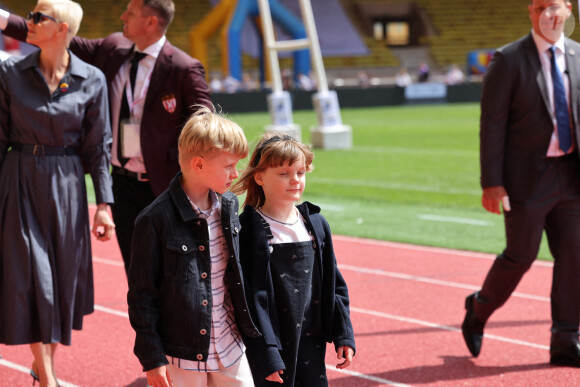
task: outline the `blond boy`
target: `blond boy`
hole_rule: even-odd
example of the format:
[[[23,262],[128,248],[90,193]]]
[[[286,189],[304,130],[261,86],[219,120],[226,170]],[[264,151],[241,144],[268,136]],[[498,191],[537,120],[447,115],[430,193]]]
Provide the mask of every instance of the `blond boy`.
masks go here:
[[[239,235],[238,202],[235,195],[227,191],[238,174],[236,167],[239,160],[248,155],[248,146],[243,131],[238,125],[202,106],[187,122],[179,138],[179,161],[181,170],[170,184],[169,188],[141,213],[136,220],[128,280],[129,284],[128,300],[130,322],[136,332],[134,351],[147,375],[148,384],[153,387],[178,386],[253,386],[252,377],[244,352],[240,331],[254,337],[259,334],[249,316],[239,262]]]

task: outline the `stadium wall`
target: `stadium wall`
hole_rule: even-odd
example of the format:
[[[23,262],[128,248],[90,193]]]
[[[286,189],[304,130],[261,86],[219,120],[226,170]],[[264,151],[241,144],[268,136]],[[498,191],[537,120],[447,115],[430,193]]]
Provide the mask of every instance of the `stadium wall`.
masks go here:
[[[446,95],[441,98],[431,98],[427,96],[423,98],[408,99],[405,94],[405,88],[394,86],[363,88],[342,88],[336,90],[341,108],[349,108],[383,106],[428,103],[446,103],[479,102],[481,95],[481,83],[467,83],[465,84],[447,86]],[[212,99],[215,105],[221,106],[222,110],[227,113],[262,112],[268,112],[267,99],[268,91],[256,91],[252,92],[242,92],[230,94],[224,93],[212,93]],[[306,91],[296,90],[290,92],[292,100],[293,110],[313,110],[312,97],[313,91]]]

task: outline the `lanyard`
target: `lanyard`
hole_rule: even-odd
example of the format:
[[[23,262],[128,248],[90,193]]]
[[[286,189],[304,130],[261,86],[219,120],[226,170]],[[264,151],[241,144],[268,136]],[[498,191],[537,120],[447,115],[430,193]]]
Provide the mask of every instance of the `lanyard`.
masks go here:
[[[152,74],[152,70],[145,80],[142,87],[140,95],[136,100],[133,100],[133,96],[132,91],[130,86],[130,82],[126,82],[125,89],[127,100],[131,114],[132,115],[134,107],[138,104],[144,101],[146,97],[147,91],[150,84]]]

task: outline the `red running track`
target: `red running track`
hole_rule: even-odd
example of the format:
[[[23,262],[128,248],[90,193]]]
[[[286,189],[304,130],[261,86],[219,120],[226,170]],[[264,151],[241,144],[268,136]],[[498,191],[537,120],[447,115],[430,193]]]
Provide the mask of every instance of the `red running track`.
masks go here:
[[[344,371],[334,370],[336,362],[333,345],[329,345],[327,359],[328,376],[332,387],[399,385],[432,386],[580,386],[580,369],[549,366],[550,310],[549,296],[552,267],[549,263],[537,262],[527,274],[505,306],[494,314],[487,325],[481,355],[476,359],[470,357],[462,338],[460,327],[464,314],[463,305],[465,297],[480,286],[492,262],[492,255],[335,236],[334,242],[340,268],[349,286],[352,318],[357,342],[357,352],[353,365]],[[58,375],[61,386],[146,386],[145,379],[138,362],[132,352],[134,334],[128,321],[126,299],[127,285],[119,250],[115,240],[104,243],[93,241],[96,303],[95,313],[86,317],[83,331],[73,333],[73,346],[59,348],[56,358]],[[32,381],[28,373],[32,358],[28,346],[0,346],[0,386],[28,386]]]

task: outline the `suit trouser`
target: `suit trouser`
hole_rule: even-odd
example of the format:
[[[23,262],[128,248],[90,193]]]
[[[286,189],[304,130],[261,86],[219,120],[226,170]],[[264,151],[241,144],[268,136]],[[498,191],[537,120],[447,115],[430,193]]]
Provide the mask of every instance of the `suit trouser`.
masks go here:
[[[115,223],[115,231],[123,259],[126,273],[128,273],[131,255],[131,246],[134,229],[134,223],[139,213],[153,201],[155,197],[148,181],[139,181],[132,177],[113,173],[113,193],[115,202],[112,208],[113,219]]]
[[[577,157],[567,157],[558,161],[542,161],[537,184],[529,200],[523,203],[511,200],[511,211],[504,213],[506,236],[506,248],[495,260],[474,303],[475,318],[485,323],[491,314],[505,303],[537,256],[543,232],[545,230],[550,250],[554,258],[551,298],[552,330],[552,344],[578,342],[578,331],[580,320],[580,163]]]

